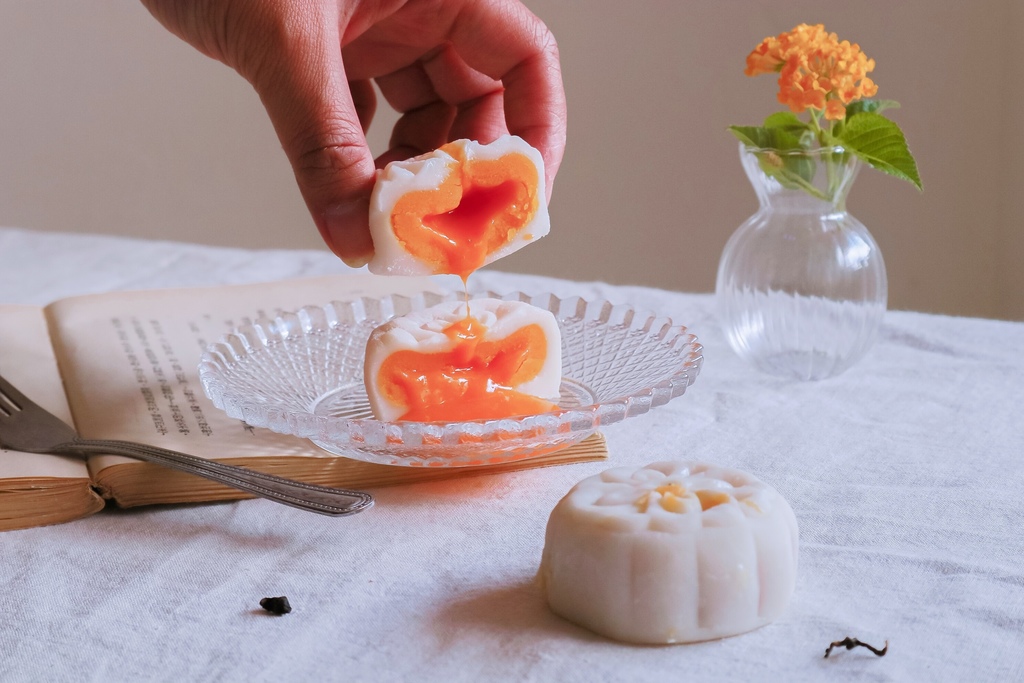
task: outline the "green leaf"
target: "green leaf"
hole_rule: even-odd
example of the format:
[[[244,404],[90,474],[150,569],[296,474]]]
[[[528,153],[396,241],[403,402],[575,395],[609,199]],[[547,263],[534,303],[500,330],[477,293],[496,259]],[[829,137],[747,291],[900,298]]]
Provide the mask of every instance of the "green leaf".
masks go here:
[[[763,126],[766,128],[780,128],[792,131],[806,129],[810,126],[807,123],[802,121],[792,111],[779,111],[768,116],[765,120]]]
[[[894,100],[880,100],[864,99],[853,102],[846,106],[846,112],[845,119],[836,121],[834,125],[833,132],[837,135],[841,135],[846,122],[852,117],[861,113],[879,113],[887,109],[895,108],[899,108],[900,104]]]
[[[760,167],[765,174],[778,180],[784,187],[818,193],[812,183],[815,172],[815,161],[804,156],[775,153],[790,150],[801,150],[805,148],[798,136],[781,127],[758,127],[730,126],[730,130],[742,143],[751,148],[758,160]],[[771,150],[766,152],[756,150]]]
[[[874,168],[911,182],[920,190],[922,186],[916,163],[908,148],[904,135],[896,123],[877,113],[864,111],[848,118],[836,137],[842,146],[862,159]]]
[[[756,148],[783,150],[800,148],[800,140],[798,136],[782,128],[778,127],[730,126],[729,129],[735,137],[748,146]]]
[[[807,149],[817,146],[816,134],[809,122],[802,121],[793,113],[789,111],[781,111],[768,116],[764,122],[764,128],[780,129],[792,134],[798,138],[798,146]]]
[[[827,130],[822,130],[819,135],[820,139],[820,145],[823,147],[841,147],[845,151],[839,152],[835,152],[830,155],[831,161],[837,165],[848,163],[852,150],[846,147],[840,137],[842,129],[838,127],[831,132]]]
[[[871,113],[879,113],[887,109],[899,108],[900,104],[896,101],[892,100],[881,100],[864,99],[855,101],[846,106],[846,118],[848,119],[857,114],[866,112]]]

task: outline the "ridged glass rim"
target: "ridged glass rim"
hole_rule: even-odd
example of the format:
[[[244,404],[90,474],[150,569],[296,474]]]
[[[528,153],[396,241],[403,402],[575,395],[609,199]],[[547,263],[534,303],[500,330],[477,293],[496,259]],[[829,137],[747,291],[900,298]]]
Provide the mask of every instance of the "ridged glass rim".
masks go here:
[[[359,443],[380,442],[399,445],[433,442],[460,443],[460,439],[506,441],[520,433],[525,438],[535,438],[538,433],[591,433],[599,427],[645,413],[683,394],[699,375],[703,362],[703,347],[692,333],[669,318],[628,304],[614,304],[602,299],[589,302],[581,296],[562,298],[550,293],[532,295],[519,291],[502,294],[489,291],[471,293],[471,298],[486,297],[522,301],[552,311],[560,323],[578,318],[596,323],[626,325],[633,330],[644,332],[678,352],[679,366],[653,385],[610,400],[523,417],[457,422],[386,422],[367,417],[355,419],[313,414],[311,405],[305,410],[286,409],[235,395],[228,386],[231,369],[248,358],[299,335],[319,334],[372,319],[366,312],[371,306],[392,314],[381,316],[380,324],[399,312],[414,310],[465,297],[463,292],[368,297],[303,308],[242,325],[207,347],[199,363],[199,375],[204,391],[216,407],[250,425],[292,435],[359,448]],[[559,315],[574,310],[578,316]]]
[[[826,154],[844,154],[849,151],[841,145],[824,146],[809,148],[801,148],[783,149],[768,147],[757,147],[749,145],[743,142],[739,142],[740,150],[754,154],[763,153],[774,153],[780,156],[818,156]]]

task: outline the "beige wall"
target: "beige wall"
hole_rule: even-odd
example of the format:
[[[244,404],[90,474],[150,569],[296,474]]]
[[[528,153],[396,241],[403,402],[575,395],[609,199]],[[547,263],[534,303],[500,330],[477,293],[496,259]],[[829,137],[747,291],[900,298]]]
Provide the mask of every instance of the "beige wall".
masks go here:
[[[926,192],[868,169],[859,176],[848,205],[880,242],[890,271],[890,307],[1024,320],[1024,110],[1024,72],[1015,46],[1024,26],[1020,0],[813,2],[809,0],[648,1],[627,3],[616,0],[526,0],[558,36],[569,103],[569,148],[552,200],[552,236],[499,264],[505,269],[696,291],[712,290],[718,256],[729,235],[756,207],[726,124],[755,123],[776,109],[773,79],[743,77],[743,57],[760,39],[804,21],[818,22],[861,45],[878,63],[879,96],[900,100],[904,108],[891,114],[902,124],[920,165]],[[51,230],[101,232],[255,247],[321,247],[259,101],[244,81],[166,33],[135,0],[0,0],[0,224]],[[371,132],[371,145],[382,152],[393,116],[385,111]]]
[[[1003,152],[1001,202],[1005,212],[998,224],[1000,230],[997,236],[997,289],[996,312],[999,316],[1024,321],[1024,61],[1020,57],[1020,40],[1024,32],[1024,1],[1010,0],[1010,16],[1007,23],[1004,61],[1008,72],[1005,84],[1007,98],[995,137]]]

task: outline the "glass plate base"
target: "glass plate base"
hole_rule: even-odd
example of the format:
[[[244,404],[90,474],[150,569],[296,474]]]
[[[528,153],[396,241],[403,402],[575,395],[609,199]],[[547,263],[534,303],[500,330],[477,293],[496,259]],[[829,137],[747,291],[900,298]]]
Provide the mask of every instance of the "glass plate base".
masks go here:
[[[384,422],[372,418],[363,382],[363,355],[370,332],[389,318],[463,296],[459,291],[447,295],[391,296],[313,306],[241,327],[211,346],[201,358],[199,373],[205,392],[217,407],[251,425],[307,438],[331,454],[391,465],[458,467],[491,464],[541,455],[576,444],[603,426],[643,413],[683,394],[698,375],[703,362],[702,349],[695,336],[666,318],[628,306],[573,297],[561,299],[551,294],[474,294],[530,303],[553,312],[562,333],[563,380],[557,409],[546,413],[512,418],[448,423]]]

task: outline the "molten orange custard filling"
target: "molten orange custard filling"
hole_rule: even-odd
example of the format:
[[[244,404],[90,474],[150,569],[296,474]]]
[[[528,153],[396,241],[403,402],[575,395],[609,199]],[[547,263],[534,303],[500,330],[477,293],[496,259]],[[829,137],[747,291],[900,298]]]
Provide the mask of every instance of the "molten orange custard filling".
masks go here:
[[[537,377],[545,364],[547,343],[545,331],[537,324],[526,325],[501,340],[483,341],[487,330],[477,319],[468,316],[447,326],[444,332],[454,343],[453,349],[443,352],[427,353],[411,350],[398,351],[388,356],[381,366],[377,380],[380,391],[390,402],[406,407],[406,412],[398,419],[414,421],[459,421],[502,418],[545,412],[557,407],[550,402],[511,388]]]
[[[538,209],[537,187],[540,180],[536,168],[530,158],[518,153],[510,153],[493,160],[466,159],[461,145],[449,144],[440,148],[455,159],[445,180],[436,188],[409,192],[397,201],[392,211],[391,220],[395,235],[407,251],[418,259],[432,265],[435,273],[449,273],[459,275],[465,281],[472,272],[482,266],[489,255],[511,241],[520,230],[532,220]]]

